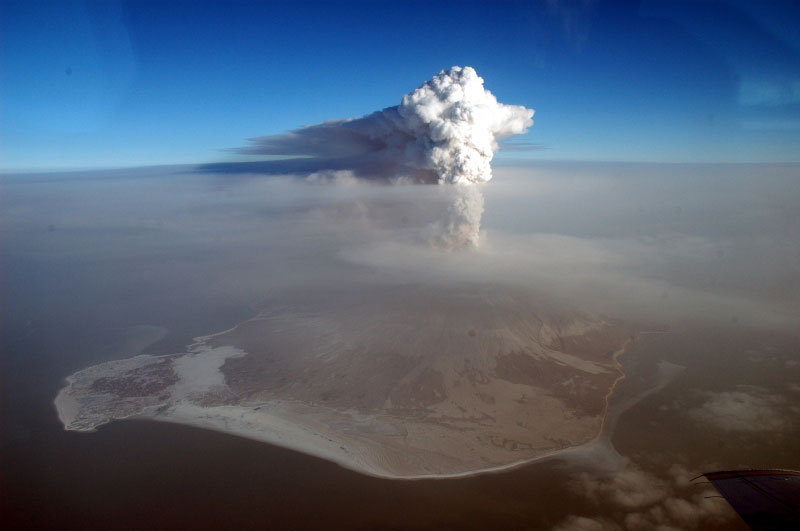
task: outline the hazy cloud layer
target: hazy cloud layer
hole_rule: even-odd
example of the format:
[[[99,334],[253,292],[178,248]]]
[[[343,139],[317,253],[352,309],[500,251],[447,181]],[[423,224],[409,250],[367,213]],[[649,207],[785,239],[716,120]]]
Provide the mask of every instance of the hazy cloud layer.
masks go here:
[[[565,164],[530,168],[496,168],[498,178],[481,190],[484,196],[481,246],[466,253],[445,253],[430,240],[462,229],[447,217],[463,192],[478,189],[468,186],[373,186],[347,172],[318,172],[310,180],[293,177],[230,181],[216,176],[178,176],[168,179],[141,178],[141,172],[104,176],[103,180],[48,185],[56,201],[23,184],[3,187],[6,207],[0,216],[8,246],[15,246],[19,257],[26,252],[73,253],[80,248],[82,260],[124,259],[124,268],[151,252],[205,268],[208,285],[227,297],[242,294],[256,298],[273,290],[344,282],[441,283],[481,282],[526,285],[602,314],[672,324],[711,321],[796,329],[800,312],[800,251],[796,236],[800,231],[800,185],[793,167],[756,166],[604,165]],[[188,253],[205,256],[199,262]]]
[[[343,245],[338,254],[342,260],[388,272],[395,278],[424,279],[429,282],[490,281],[518,282],[573,299],[601,313],[611,310],[619,317],[677,323],[697,320],[785,327],[797,327],[800,269],[797,265],[798,247],[794,233],[800,230],[793,194],[800,193],[790,169],[755,166],[751,168],[656,166],[601,166],[587,170],[577,166],[555,165],[550,169],[496,169],[499,179],[483,189],[486,210],[482,220],[485,233],[479,249],[451,256],[417,243],[397,225],[395,236],[383,233],[368,244]],[[428,203],[434,212],[436,197],[407,190],[416,211]],[[759,186],[747,176],[751,171]]]

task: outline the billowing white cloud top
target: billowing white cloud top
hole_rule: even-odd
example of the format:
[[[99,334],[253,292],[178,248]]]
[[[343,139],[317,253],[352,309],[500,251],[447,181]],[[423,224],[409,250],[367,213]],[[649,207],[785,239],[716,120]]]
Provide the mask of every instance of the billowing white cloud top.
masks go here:
[[[419,149],[423,155],[422,167],[429,168],[436,172],[440,183],[464,184],[488,181],[492,176],[490,163],[498,147],[497,139],[523,133],[533,124],[534,110],[521,106],[500,104],[492,93],[483,87],[484,80],[470,67],[454,67],[447,71],[443,71],[410,94],[403,97],[402,104],[397,108],[397,115],[403,119],[396,125],[399,130],[408,132],[414,137],[412,153]]]
[[[470,184],[486,182],[492,177],[490,163],[498,147],[498,139],[526,132],[533,123],[534,110],[519,106],[499,103],[494,95],[483,87],[484,81],[473,68],[453,66],[450,70],[443,71],[411,93],[404,96],[400,105],[387,108],[360,118],[330,121],[293,130],[286,134],[252,139],[253,144],[238,151],[243,153],[311,157],[321,160],[320,169],[325,169],[326,163],[332,169],[348,169],[363,178],[397,180],[407,179],[413,182],[448,184]]]

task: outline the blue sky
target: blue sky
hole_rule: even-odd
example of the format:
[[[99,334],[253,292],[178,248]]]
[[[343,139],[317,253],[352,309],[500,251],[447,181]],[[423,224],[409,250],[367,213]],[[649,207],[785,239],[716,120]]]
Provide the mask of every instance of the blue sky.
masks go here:
[[[504,158],[686,162],[784,162],[800,160],[800,12],[797,2],[508,2],[504,3],[434,2],[322,2],[318,3],[212,2],[3,2],[0,7],[0,169],[7,171],[131,166],[232,160],[222,149],[243,146],[246,138],[271,134],[329,119],[359,116],[400,102],[400,98],[445,67],[473,65],[500,101],[536,108],[535,124],[527,136],[514,139],[538,145],[541,149],[500,153]]]

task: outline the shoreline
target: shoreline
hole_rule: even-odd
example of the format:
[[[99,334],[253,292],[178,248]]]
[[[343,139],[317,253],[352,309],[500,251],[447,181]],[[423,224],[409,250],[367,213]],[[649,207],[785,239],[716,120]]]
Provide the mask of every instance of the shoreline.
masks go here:
[[[78,403],[66,392],[74,380],[72,375],[65,379],[69,385],[61,389],[54,402],[59,417],[66,430],[88,433],[113,420],[135,419],[174,423],[217,432],[270,444],[325,460],[352,471],[381,479],[403,480],[454,479],[504,472],[545,460],[590,452],[599,445],[610,444],[609,429],[614,429],[616,417],[641,399],[664,386],[660,385],[637,397],[633,403],[624,403],[621,411],[611,411],[611,399],[618,385],[626,376],[619,359],[637,339],[639,335],[630,339],[612,355],[619,374],[605,397],[605,409],[598,432],[592,439],[583,443],[505,464],[460,472],[402,475],[391,473],[360,456],[369,456],[368,446],[376,444],[312,426],[307,418],[299,418],[284,408],[291,401],[279,401],[258,405],[258,410],[244,406],[220,406],[204,407],[181,402],[164,409],[162,405],[149,406],[132,415],[110,419],[89,429],[67,427]],[[208,339],[234,330],[237,325],[228,330],[205,336],[198,336],[190,347],[190,352],[201,353]],[[257,418],[258,422],[247,423]]]

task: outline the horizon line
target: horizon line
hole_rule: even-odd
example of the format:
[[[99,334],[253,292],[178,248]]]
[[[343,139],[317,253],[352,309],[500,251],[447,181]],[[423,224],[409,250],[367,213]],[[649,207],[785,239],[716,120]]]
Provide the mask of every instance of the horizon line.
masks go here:
[[[755,165],[762,166],[770,165],[775,166],[787,166],[800,165],[800,160],[794,161],[677,161],[626,160],[579,158],[548,158],[544,159],[514,158],[505,158],[493,161],[491,166],[504,167],[513,167],[534,166],[539,163],[575,163],[584,164],[665,165],[689,165],[698,166],[702,165],[737,166]],[[176,167],[199,166],[218,163],[233,164],[242,163],[261,162],[259,159],[255,161],[222,161],[157,163],[140,165],[79,166],[35,168],[0,168],[0,176],[71,173],[134,170],[139,169],[150,169]]]

